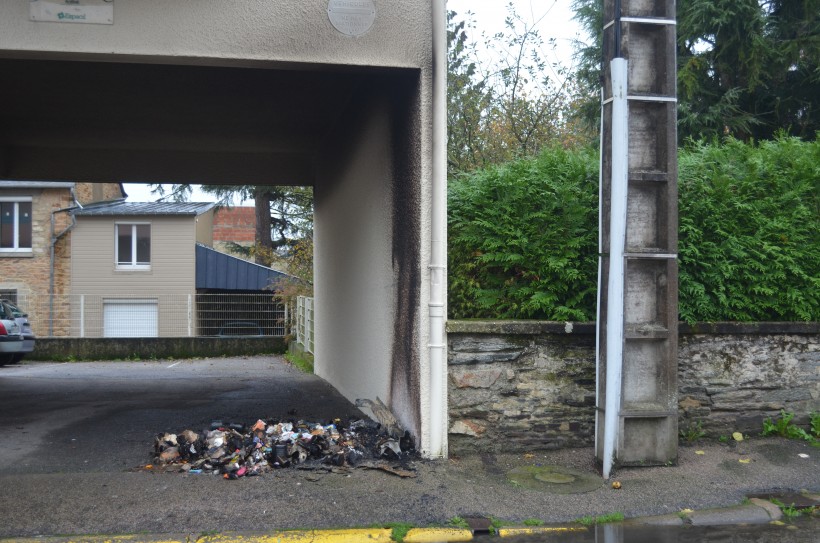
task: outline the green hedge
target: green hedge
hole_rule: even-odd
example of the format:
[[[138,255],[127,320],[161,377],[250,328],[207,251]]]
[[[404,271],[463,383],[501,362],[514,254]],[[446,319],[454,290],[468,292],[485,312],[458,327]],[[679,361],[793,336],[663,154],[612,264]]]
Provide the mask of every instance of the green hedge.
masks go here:
[[[819,320],[820,298],[820,143],[783,137],[754,146],[733,140],[720,144],[697,143],[679,151],[680,279],[680,316],[685,321],[714,321]],[[481,318],[569,320],[594,320],[597,271],[597,239],[598,159],[596,150],[549,149],[536,159],[522,160],[461,176],[449,183],[449,314],[451,318]]]

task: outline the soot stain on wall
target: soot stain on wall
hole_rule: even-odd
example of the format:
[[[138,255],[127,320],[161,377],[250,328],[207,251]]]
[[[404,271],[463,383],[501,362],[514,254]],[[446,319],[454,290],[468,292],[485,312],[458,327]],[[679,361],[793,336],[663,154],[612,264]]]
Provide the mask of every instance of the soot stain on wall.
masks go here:
[[[392,257],[396,287],[396,296],[391,373],[391,404],[407,406],[408,411],[395,414],[416,436],[420,436],[420,366],[418,343],[421,277],[420,260],[420,186],[421,180],[419,72],[395,77],[390,89],[391,103],[391,129],[393,168],[393,226]]]

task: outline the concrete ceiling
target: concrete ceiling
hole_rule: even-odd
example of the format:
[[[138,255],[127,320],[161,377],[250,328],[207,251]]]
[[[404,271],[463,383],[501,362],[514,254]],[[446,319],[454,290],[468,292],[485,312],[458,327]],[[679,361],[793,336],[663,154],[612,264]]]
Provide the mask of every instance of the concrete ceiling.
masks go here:
[[[0,59],[0,179],[118,181],[182,183],[312,184],[312,161],[318,147],[350,103],[354,92],[378,75],[360,72],[292,70],[40,60]]]

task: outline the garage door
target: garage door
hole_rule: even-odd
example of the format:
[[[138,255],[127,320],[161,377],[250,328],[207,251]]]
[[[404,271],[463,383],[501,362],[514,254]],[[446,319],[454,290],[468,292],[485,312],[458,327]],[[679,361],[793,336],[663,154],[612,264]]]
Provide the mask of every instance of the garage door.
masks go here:
[[[104,300],[104,337],[158,337],[158,308],[156,300]]]

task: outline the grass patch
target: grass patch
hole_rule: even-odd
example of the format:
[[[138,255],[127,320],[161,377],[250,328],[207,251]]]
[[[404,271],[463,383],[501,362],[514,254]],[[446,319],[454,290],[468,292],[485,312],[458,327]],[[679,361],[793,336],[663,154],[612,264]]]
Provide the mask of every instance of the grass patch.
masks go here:
[[[606,524],[618,522],[622,522],[625,518],[623,513],[617,512],[608,514],[596,516],[586,516],[576,520],[575,522],[587,526],[598,524]]]
[[[524,520],[523,523],[526,526],[543,526],[545,522],[539,519],[530,518]]]
[[[787,519],[791,520],[800,516],[805,513],[806,514],[812,514],[814,509],[810,507],[802,509],[795,507],[794,503],[787,505],[781,501],[775,498],[771,498],[770,501],[774,504],[780,508],[783,514]]]
[[[681,441],[691,444],[706,436],[706,432],[702,429],[702,421],[690,421],[686,427],[680,429],[679,433]]]
[[[416,526],[408,523],[398,523],[387,523],[383,527],[392,529],[391,539],[398,543],[402,543],[408,532]]]
[[[314,374],[314,360],[312,355],[306,352],[298,353],[289,352],[284,355],[287,360],[295,367],[306,373],[310,374]]]
[[[461,517],[457,516],[452,518],[448,520],[448,525],[458,528],[469,529],[470,527],[466,520]]]

